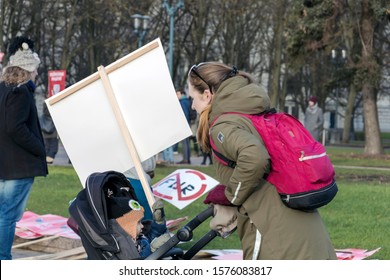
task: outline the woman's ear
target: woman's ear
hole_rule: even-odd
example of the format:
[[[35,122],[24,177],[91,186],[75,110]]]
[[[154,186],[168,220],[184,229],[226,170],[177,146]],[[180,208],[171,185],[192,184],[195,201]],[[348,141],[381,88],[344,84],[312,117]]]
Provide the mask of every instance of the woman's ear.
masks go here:
[[[203,95],[204,99],[208,101],[208,103],[211,103],[213,96],[213,94],[209,91],[211,90],[208,89],[204,90],[202,97]]]

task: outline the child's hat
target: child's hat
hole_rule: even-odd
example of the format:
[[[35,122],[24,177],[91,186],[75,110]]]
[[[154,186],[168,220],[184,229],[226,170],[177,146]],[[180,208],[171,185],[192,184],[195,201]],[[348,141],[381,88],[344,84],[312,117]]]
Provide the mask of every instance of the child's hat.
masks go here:
[[[108,218],[111,219],[115,219],[122,216],[127,213],[130,212],[139,212],[143,214],[143,208],[139,203],[139,202],[131,198],[127,197],[109,197],[107,200],[108,204],[107,206]]]

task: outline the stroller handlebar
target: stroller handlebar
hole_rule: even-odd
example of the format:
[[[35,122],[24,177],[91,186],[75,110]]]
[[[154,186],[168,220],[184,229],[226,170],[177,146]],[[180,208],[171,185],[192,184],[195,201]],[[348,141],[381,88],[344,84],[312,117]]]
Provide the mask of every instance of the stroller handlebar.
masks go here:
[[[197,227],[207,219],[211,216],[212,216],[214,212],[214,208],[213,207],[209,207],[203,211],[190,221],[184,226],[184,228],[188,228],[191,231],[195,229]]]
[[[159,259],[167,252],[181,241],[187,241],[191,240],[192,236],[193,236],[192,231],[196,228],[207,219],[214,214],[214,208],[211,206],[203,211],[190,221],[183,227],[177,231],[177,233],[173,236],[165,243],[152,254],[145,259],[148,260],[154,260]]]

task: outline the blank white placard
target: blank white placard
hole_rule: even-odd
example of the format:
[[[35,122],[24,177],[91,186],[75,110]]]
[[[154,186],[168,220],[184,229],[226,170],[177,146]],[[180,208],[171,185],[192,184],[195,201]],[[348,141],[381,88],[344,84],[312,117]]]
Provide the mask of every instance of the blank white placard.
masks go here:
[[[191,135],[191,131],[176,95],[160,40],[157,39],[105,68],[119,108],[140,160],[143,161]],[[106,90],[98,73],[95,73],[81,81],[46,100],[50,112],[62,142],[71,161],[83,185],[91,173],[112,170],[123,172],[134,167],[134,161],[131,157],[122,132],[109,101]]]

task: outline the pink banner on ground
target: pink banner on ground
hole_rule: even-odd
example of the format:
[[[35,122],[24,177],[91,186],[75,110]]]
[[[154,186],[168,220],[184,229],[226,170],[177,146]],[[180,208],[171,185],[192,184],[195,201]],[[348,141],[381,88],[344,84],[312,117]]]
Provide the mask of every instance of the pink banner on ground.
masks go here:
[[[16,227],[16,232],[15,234],[19,237],[27,239],[32,239],[44,236],[52,235],[64,237],[73,239],[77,239],[81,238],[67,225],[67,218],[62,217],[57,215],[48,214],[42,215],[38,215],[30,211],[25,211],[22,218],[17,224]]]
[[[336,254],[339,260],[361,260],[366,258],[369,257],[375,253],[380,250],[380,247],[370,251],[363,249],[344,249],[336,250]]]
[[[362,260],[367,258],[371,256],[375,253],[380,250],[380,247],[370,251],[363,249],[355,249],[351,248],[345,249],[338,249],[337,248],[336,253],[338,260]],[[216,256],[211,257],[214,259],[221,260],[242,260],[243,256],[242,251],[238,250],[206,250],[203,252],[207,252]]]

